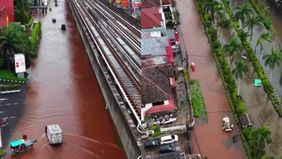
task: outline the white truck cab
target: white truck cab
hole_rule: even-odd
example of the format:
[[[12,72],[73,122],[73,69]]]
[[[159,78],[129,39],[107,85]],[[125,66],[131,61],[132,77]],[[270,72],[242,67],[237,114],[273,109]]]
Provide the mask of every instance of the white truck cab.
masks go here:
[[[50,145],[52,145],[61,144],[63,141],[63,132],[59,125],[55,124],[51,124],[53,125],[47,125],[45,129],[45,132]]]

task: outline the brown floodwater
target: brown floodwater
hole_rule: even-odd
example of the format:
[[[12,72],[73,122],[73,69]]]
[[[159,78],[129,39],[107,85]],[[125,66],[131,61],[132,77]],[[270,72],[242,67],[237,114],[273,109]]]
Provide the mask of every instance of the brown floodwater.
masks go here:
[[[105,103],[87,55],[81,38],[68,5],[67,0],[58,0],[58,7],[53,6],[55,1],[51,0],[49,5],[53,10],[46,15],[38,17],[42,24],[42,37],[38,57],[33,63],[29,70],[30,76],[30,81],[27,92],[25,105],[23,109],[23,113],[13,134],[12,139],[20,138],[23,134],[27,134],[28,138],[37,139],[38,142],[29,151],[11,158],[40,159],[119,159],[126,158],[124,151],[119,142],[117,133],[109,113],[105,108]],[[44,127],[48,124],[59,124],[64,132],[64,141],[61,146],[51,147],[48,143],[44,133]],[[61,31],[60,24],[66,24],[67,31]],[[57,23],[52,23],[52,18],[56,18]]]

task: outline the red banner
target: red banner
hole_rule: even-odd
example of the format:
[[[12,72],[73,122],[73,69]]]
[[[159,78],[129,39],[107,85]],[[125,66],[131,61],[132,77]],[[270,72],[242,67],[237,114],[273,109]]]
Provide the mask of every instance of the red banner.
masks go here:
[[[0,26],[4,26],[8,23],[6,22],[14,22],[14,5],[13,0],[0,0]]]

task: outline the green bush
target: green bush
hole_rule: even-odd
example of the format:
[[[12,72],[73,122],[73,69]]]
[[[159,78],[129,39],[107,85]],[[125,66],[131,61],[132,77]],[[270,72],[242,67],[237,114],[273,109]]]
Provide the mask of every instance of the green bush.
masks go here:
[[[205,108],[204,99],[201,92],[199,82],[196,80],[191,80],[190,82],[191,90],[191,94],[193,110],[194,116],[198,118],[201,117],[201,118],[206,116],[207,113]]]
[[[6,70],[0,70],[0,79],[11,80],[25,81],[28,79],[24,78],[19,78],[15,76],[17,75],[13,72]]]
[[[32,49],[32,57],[36,57],[37,56],[37,52],[39,45],[39,44],[41,37],[41,24],[39,21],[38,23],[34,23],[34,25],[32,29],[31,36],[31,40],[30,38]]]

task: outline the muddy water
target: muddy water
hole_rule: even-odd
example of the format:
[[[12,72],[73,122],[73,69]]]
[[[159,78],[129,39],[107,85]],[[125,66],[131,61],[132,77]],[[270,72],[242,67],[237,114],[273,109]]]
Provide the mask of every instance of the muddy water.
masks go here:
[[[270,19],[271,17],[273,24],[274,29],[275,27],[277,37],[278,37],[281,44],[282,44],[282,26],[281,28],[282,24],[282,11],[281,13],[282,8],[278,8],[275,7],[270,3],[269,2],[270,6]],[[278,10],[280,9],[280,13]]]
[[[38,17],[42,23],[42,38],[39,51],[39,55],[29,70],[31,79],[28,88],[25,105],[22,116],[11,139],[20,138],[23,134],[27,134],[28,138],[37,139],[38,143],[32,149],[25,153],[14,158],[39,159],[96,159],[100,158],[111,159],[120,159],[125,158],[124,152],[119,143],[118,137],[112,121],[108,112],[104,109],[105,105],[103,98],[89,60],[85,51],[83,44],[66,0],[58,0],[59,6],[55,7],[53,0],[49,0],[52,11],[45,16]],[[64,132],[64,142],[61,146],[55,147],[50,147],[44,133],[44,127],[48,124],[54,123],[59,124],[62,128]],[[60,25],[65,23],[67,29],[65,32],[60,30]],[[56,18],[57,22],[52,24],[52,18]]]

